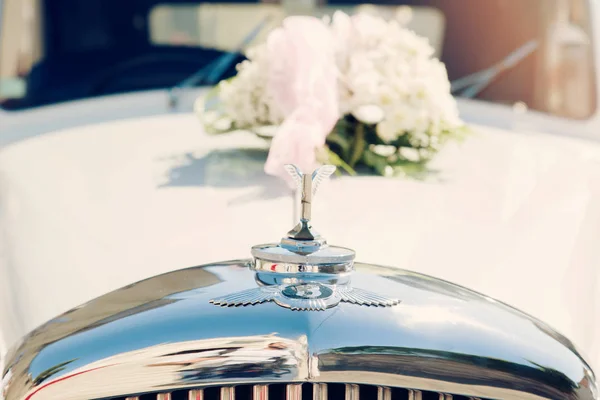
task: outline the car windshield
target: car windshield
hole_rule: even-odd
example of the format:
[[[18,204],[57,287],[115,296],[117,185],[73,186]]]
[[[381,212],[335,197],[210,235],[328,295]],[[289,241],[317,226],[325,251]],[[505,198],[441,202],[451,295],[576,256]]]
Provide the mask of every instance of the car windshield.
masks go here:
[[[0,39],[0,104],[4,109],[14,110],[108,94],[172,87],[217,59],[226,52],[238,50],[241,42],[267,17],[268,21],[251,42],[258,43],[288,15],[330,15],[339,9],[351,15],[360,12],[374,13],[387,18],[398,18],[400,6],[403,16],[410,14],[409,28],[428,39],[447,68],[450,79],[455,81],[455,95],[469,97],[500,104],[525,104],[528,108],[568,118],[584,119],[592,115],[596,108],[596,98],[592,40],[587,0],[400,0],[376,1],[370,4],[347,0],[277,0],[221,2],[149,0],[3,0]],[[222,73],[221,79],[235,74],[235,64],[244,58],[239,54]]]

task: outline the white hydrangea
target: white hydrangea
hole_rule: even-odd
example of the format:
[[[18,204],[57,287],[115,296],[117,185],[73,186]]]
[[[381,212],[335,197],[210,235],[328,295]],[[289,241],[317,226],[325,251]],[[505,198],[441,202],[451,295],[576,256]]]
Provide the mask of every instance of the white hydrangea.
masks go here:
[[[220,82],[219,87],[219,96],[225,113],[229,116],[236,127],[250,127],[282,123],[283,116],[277,114],[278,107],[274,107],[266,89],[268,77],[268,62],[266,45],[262,44],[249,50],[246,55],[248,59],[237,65],[238,74],[233,79]]]
[[[461,126],[456,103],[450,92],[450,85],[444,64],[433,57],[434,51],[426,39],[404,27],[401,22],[396,20],[386,21],[382,18],[366,14],[351,17],[338,11],[332,18],[331,27],[337,37],[344,40],[338,47],[337,61],[341,79],[340,98],[340,107],[343,114],[351,112],[361,121],[361,117],[352,111],[367,105],[379,107],[383,111],[384,119],[377,124],[376,131],[382,140],[389,143],[408,132],[411,136],[411,144],[417,146],[429,146],[429,137]],[[362,121],[370,124],[370,119]]]
[[[392,142],[403,135],[409,135],[411,145],[418,147],[432,145],[438,142],[430,138],[462,126],[455,101],[450,92],[450,85],[444,64],[433,57],[434,51],[427,40],[406,28],[407,14],[398,14],[402,20],[387,21],[380,17],[367,14],[360,14],[351,17],[338,11],[331,20],[324,20],[331,30],[335,41],[337,67],[339,71],[339,93],[340,115],[352,114],[366,124],[376,124],[376,133],[385,142]],[[220,97],[224,110],[236,127],[249,127],[265,125],[276,125],[282,122],[284,117],[266,91],[269,69],[266,44],[253,47],[247,54],[248,60],[240,63],[236,78],[220,83]]]

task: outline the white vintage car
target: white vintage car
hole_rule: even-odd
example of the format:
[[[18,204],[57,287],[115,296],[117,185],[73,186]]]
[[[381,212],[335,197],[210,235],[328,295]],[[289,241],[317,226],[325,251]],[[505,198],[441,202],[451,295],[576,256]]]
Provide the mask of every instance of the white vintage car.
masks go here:
[[[284,183],[263,173],[267,142],[244,131],[219,137],[205,133],[192,107],[215,81],[213,77],[195,73],[217,58],[231,54],[218,77],[232,76],[235,63],[241,59],[239,44],[267,14],[270,23],[254,40],[258,41],[288,14],[329,14],[340,8],[352,13],[361,7],[354,1],[268,1],[212,2],[168,0],[0,0],[0,359],[28,333],[55,316],[130,283],[189,266],[217,261],[248,257],[249,245],[273,241],[292,225],[292,196]],[[396,0],[366,7],[366,12],[391,13],[401,4],[413,7],[412,29],[428,37],[454,80],[461,116],[474,131],[463,143],[448,145],[433,162],[439,173],[433,180],[392,179],[367,175],[335,178],[322,188],[313,211],[319,230],[337,243],[355,249],[358,259],[431,275],[476,290],[538,318],[568,337],[593,367],[600,367],[600,117],[597,100],[600,87],[600,4],[592,0]],[[443,309],[428,309],[437,319],[449,318]],[[498,323],[507,335],[517,335],[515,327]],[[536,49],[523,55],[523,45],[534,40]]]

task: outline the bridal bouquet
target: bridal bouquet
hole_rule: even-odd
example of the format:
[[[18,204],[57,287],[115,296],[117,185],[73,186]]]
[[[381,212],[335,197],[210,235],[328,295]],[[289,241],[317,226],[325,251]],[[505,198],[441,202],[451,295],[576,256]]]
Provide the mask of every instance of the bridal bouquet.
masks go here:
[[[266,42],[247,51],[247,59],[237,66],[237,76],[219,83],[212,93],[200,102],[199,112],[207,131],[217,133],[243,129],[272,139],[265,171],[276,176],[284,173],[283,164],[294,163],[307,172],[320,163],[334,164],[352,174],[357,166],[365,167],[385,176],[404,174],[412,167],[424,166],[448,139],[459,136],[465,126],[459,117],[444,64],[433,56],[434,51],[426,39],[407,29],[399,19],[389,21],[366,14],[350,16],[338,11],[330,20],[310,17],[287,17],[281,26],[270,33]]]

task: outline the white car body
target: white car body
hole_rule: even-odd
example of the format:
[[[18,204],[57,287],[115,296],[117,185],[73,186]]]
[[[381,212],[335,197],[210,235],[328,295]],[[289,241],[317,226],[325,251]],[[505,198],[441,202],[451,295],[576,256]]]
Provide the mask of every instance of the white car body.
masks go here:
[[[26,333],[46,321],[101,294],[154,275],[194,265],[249,256],[252,244],[274,241],[293,225],[291,196],[283,183],[262,173],[263,160],[242,149],[265,149],[265,142],[251,134],[207,135],[194,113],[169,111],[166,91],[153,91],[89,99],[16,112],[0,112],[0,353],[16,343]],[[314,225],[334,243],[356,249],[358,260],[405,268],[456,282],[514,306],[550,324],[573,341],[596,368],[600,365],[600,113],[580,122],[533,112],[516,112],[512,107],[459,99],[460,114],[474,129],[465,142],[448,146],[434,162],[442,178],[434,183],[369,176],[336,178],[323,187],[314,206]],[[595,45],[596,65],[600,65],[600,33],[596,31]],[[184,110],[199,93],[190,90],[181,106]],[[598,4],[593,1],[594,28],[600,27]],[[595,81],[600,94],[600,80]]]

